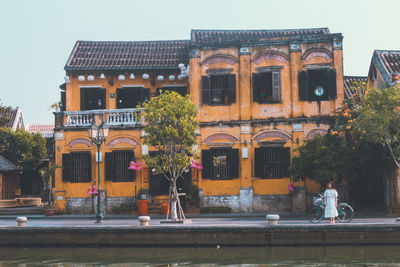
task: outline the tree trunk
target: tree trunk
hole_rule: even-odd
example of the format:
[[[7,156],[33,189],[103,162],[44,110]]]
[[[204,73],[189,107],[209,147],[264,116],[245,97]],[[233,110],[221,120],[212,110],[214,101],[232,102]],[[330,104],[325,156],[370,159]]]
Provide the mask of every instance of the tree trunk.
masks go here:
[[[400,169],[396,168],[394,172],[390,174],[388,178],[389,184],[389,212],[392,213],[399,213],[399,185],[398,181],[400,172]]]
[[[176,183],[175,179],[171,179],[169,193],[170,202],[171,210],[171,220],[174,221],[178,221],[178,196],[177,192]]]

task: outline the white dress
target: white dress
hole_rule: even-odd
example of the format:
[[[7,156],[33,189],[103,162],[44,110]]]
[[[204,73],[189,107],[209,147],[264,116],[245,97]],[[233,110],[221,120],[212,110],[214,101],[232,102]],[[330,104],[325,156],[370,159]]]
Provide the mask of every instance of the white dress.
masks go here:
[[[338,216],[338,213],[336,207],[336,200],[338,196],[338,194],[336,190],[334,189],[326,189],[324,193],[324,198],[326,198],[325,214],[324,217],[326,218],[330,218]]]

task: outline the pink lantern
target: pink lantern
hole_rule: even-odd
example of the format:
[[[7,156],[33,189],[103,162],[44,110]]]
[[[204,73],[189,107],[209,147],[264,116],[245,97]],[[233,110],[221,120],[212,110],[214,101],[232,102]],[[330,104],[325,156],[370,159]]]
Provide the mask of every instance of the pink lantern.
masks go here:
[[[137,167],[135,162],[133,161],[131,161],[129,166],[128,169],[131,170],[137,170]]]
[[[138,162],[137,163],[137,167],[136,167],[138,171],[142,169],[142,165],[140,161]]]
[[[87,194],[92,195],[93,194],[92,191],[90,184],[88,188]]]
[[[97,195],[98,193],[98,192],[95,185],[93,185],[92,195],[93,193],[93,195]]]
[[[290,182],[288,185],[288,189],[286,190],[293,192],[295,191],[293,187],[293,182]]]
[[[197,169],[198,167],[193,159],[190,166],[190,168],[194,168]]]

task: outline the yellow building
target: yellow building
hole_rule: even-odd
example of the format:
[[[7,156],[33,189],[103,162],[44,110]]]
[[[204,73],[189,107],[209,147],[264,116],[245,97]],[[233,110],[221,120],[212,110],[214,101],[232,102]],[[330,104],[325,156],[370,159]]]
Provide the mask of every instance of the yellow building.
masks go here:
[[[202,206],[228,206],[237,211],[305,210],[307,195],[318,191],[320,186],[310,182],[298,183],[294,194],[288,191],[289,178],[288,169],[293,151],[305,139],[313,138],[317,134],[326,134],[333,121],[334,112],[343,100],[342,34],[330,34],[327,28],[316,29],[240,31],[192,30],[190,41],[126,42],[77,42],[65,67],[67,73],[65,86],[61,86],[65,110],[56,114],[56,164],[64,166],[56,173],[56,205],[59,210],[74,212],[90,212],[95,204],[87,193],[88,186],[95,184],[97,174],[95,148],[88,139],[88,129],[93,121],[101,116],[110,129],[110,134],[101,152],[105,155],[101,163],[102,195],[107,209],[126,203],[132,203],[135,195],[132,175],[128,173],[127,166],[131,159],[140,160],[142,156],[152,150],[142,145],[142,124],[136,118],[137,114],[136,105],[157,95],[158,89],[175,90],[183,94],[190,93],[193,102],[199,107],[199,118],[201,125],[197,137],[203,169],[191,171],[192,181],[199,185]],[[147,167],[136,173],[137,188],[149,188],[152,196],[165,193],[165,181],[153,175]]]

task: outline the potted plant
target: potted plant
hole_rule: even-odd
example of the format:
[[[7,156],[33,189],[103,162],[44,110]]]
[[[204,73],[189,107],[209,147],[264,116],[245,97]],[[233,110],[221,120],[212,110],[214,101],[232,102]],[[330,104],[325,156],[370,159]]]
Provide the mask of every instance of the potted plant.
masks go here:
[[[48,205],[44,205],[43,208],[44,213],[46,216],[50,216],[55,215],[56,211],[57,210],[53,207],[55,206]]]
[[[137,211],[138,215],[147,215],[148,213],[148,190],[146,189],[141,188],[138,194],[139,198],[137,201]]]

